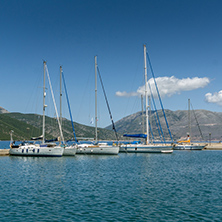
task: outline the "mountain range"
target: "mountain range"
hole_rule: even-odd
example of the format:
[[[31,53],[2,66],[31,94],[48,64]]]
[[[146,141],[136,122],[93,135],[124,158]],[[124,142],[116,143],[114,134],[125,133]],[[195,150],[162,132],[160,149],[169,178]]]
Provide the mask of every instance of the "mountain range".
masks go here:
[[[191,122],[191,132],[190,134],[191,140],[200,141],[198,140],[206,141],[210,139],[215,140],[222,140],[222,112],[215,112],[204,110],[190,110]],[[189,131],[188,124],[188,110],[176,110],[178,111],[165,110],[167,121],[172,137],[174,141],[180,140],[186,138]],[[145,113],[139,112],[128,116],[120,120],[115,123],[117,131],[121,134],[128,133],[143,133],[145,126],[144,127],[145,119]],[[166,140],[170,140],[170,136],[165,120],[162,110],[158,110],[159,121],[156,115],[153,111],[149,113],[151,125],[153,135],[156,140],[160,139],[160,138],[158,128],[156,123],[160,122]],[[111,130],[111,125],[106,128]]]
[[[0,106],[0,140],[10,140],[10,131],[13,130],[13,139],[18,140],[27,140],[33,137],[39,137],[42,133],[42,116],[37,114],[33,114],[11,113]],[[164,116],[161,110],[158,110],[159,121],[155,111],[150,112],[150,120],[152,131],[149,132],[151,137],[151,133],[156,141],[160,139],[159,132],[163,131],[164,136],[166,140],[171,140],[169,130],[170,130],[173,140],[176,141],[181,139],[185,139],[189,130],[188,125],[188,110],[176,110],[178,111],[165,110],[166,115],[169,128],[167,127]],[[193,110],[191,113],[191,139],[195,141],[199,140],[203,141],[212,140],[222,140],[222,112],[215,112],[204,110]],[[127,137],[122,137],[123,134],[128,133],[143,133],[145,128],[145,113],[138,112],[123,118],[115,123],[116,130],[117,130],[119,139],[124,140],[131,139]],[[93,139],[95,134],[95,128],[74,122],[75,131],[77,138],[89,138]],[[46,138],[51,139],[59,136],[58,124],[56,118],[46,117]],[[115,134],[112,129],[111,125],[105,128],[98,128],[98,139],[103,140],[116,140]],[[63,118],[62,124],[63,132],[65,140],[71,139],[74,137],[70,120]],[[162,129],[158,129],[156,122],[161,122]]]

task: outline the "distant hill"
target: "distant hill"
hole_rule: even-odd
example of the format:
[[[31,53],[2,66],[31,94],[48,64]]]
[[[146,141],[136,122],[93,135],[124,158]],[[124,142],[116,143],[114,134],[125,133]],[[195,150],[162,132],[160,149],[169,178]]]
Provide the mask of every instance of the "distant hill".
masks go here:
[[[35,114],[9,113],[6,109],[5,113],[0,114],[0,140],[10,140],[10,131],[13,130],[13,139],[18,140],[25,140],[42,135],[42,116]],[[192,124],[191,129],[191,136],[192,140],[202,140],[196,120],[197,118],[204,140],[209,140],[209,133],[211,133],[211,140],[222,140],[222,112],[215,112],[204,110],[195,110],[196,119],[192,110],[191,112],[191,120]],[[188,130],[188,114],[187,110],[176,110],[178,111],[165,110],[170,130],[174,140],[184,139],[186,137]],[[136,113],[128,116],[116,122],[115,125],[119,135],[119,138],[127,140],[127,137],[120,137],[125,133],[143,133],[143,120],[145,124],[145,112],[143,116],[141,112]],[[95,128],[74,122],[75,131],[77,137],[90,138],[94,138],[95,132]],[[46,117],[46,138],[51,139],[59,136],[58,124],[55,118]],[[115,140],[116,138],[111,126],[98,129],[98,139],[103,140]],[[73,138],[72,126],[70,121],[64,118],[62,125],[65,140]],[[163,115],[161,110],[158,110],[159,117],[166,140],[170,139]],[[150,116],[154,137],[159,140],[159,136],[153,111]]]
[[[26,123],[10,117],[9,115],[5,114],[0,114],[0,140],[10,140],[10,131],[12,130],[14,131],[13,135],[14,139],[19,140],[27,139],[30,130],[34,133],[32,134],[38,135],[39,131],[39,129],[30,125]]]
[[[0,114],[5,113],[9,113],[9,111],[8,111],[2,107],[0,107]]]
[[[13,139],[18,140],[28,140],[32,137],[37,137],[42,135],[42,115],[33,114],[11,113],[0,114],[0,140],[10,140],[10,131],[12,130],[14,131],[13,135]],[[51,139],[59,136],[59,132],[57,120],[55,118],[51,118],[46,116],[46,139]],[[80,124],[74,122],[74,126],[76,135],[78,137],[90,138],[94,138],[95,132],[95,128],[93,127],[87,126]],[[72,122],[64,118],[62,125],[64,137],[65,141],[66,140],[74,138],[71,123]],[[98,140],[116,140],[114,132],[110,130],[106,129],[98,128]]]
[[[211,140],[222,140],[222,112],[215,112],[204,110],[198,110],[192,111],[191,109],[191,136],[193,140],[202,140],[199,128],[200,127],[204,140],[209,140],[209,133],[211,133]],[[188,110],[176,110],[178,111],[165,110],[166,115],[170,130],[173,136],[174,140],[184,139],[186,137],[188,130]],[[122,134],[127,133],[143,133],[143,126],[142,122],[145,121],[145,112],[143,116],[141,111],[136,113],[128,116],[120,120],[115,123],[117,131]],[[158,112],[165,137],[169,138],[169,134],[165,122],[163,115],[161,110],[158,110]],[[156,125],[156,123],[153,111],[150,116],[152,128],[156,138],[158,139],[159,134]],[[105,128],[107,129],[111,129],[111,125]]]

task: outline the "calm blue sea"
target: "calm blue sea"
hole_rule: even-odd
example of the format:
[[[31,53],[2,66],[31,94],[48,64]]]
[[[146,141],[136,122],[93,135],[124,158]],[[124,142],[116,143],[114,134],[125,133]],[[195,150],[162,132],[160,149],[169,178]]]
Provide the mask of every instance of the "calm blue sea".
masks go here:
[[[97,156],[77,155],[73,157],[50,158],[38,157],[20,157],[0,156],[0,221],[106,221],[222,221],[222,151],[174,151],[174,154],[120,154],[116,156]]]

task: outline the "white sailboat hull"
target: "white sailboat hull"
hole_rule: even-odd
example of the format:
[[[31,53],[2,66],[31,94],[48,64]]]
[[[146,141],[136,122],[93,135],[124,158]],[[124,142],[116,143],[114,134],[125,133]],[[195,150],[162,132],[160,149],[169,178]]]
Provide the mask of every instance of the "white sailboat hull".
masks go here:
[[[77,147],[76,154],[85,154],[102,155],[117,155],[119,152],[119,147],[117,146],[107,146],[109,145],[103,146],[95,146],[89,145],[85,144],[87,145],[81,145]]]
[[[11,155],[18,156],[24,156],[41,157],[61,157],[63,154],[64,148],[59,146],[52,147],[42,146],[44,147],[37,145],[20,145],[22,146],[14,147],[12,146],[9,151],[10,156]]]
[[[177,145],[174,147],[174,150],[201,150],[206,146],[204,146],[197,144],[188,144],[180,145],[181,144]]]
[[[165,153],[165,154],[169,153],[169,154],[173,152],[173,146],[171,145],[160,145],[152,144],[148,145],[142,144],[129,144],[127,145],[121,145],[120,147],[120,151],[118,152],[133,153]]]
[[[74,146],[69,146],[64,148],[63,156],[75,156],[77,148]]]

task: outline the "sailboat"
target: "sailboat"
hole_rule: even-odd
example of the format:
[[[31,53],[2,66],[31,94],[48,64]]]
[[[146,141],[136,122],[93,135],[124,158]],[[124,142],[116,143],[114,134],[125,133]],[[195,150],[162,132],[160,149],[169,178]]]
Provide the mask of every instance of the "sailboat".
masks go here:
[[[147,50],[146,49],[146,45],[144,45],[144,61],[145,79],[145,100],[146,106],[145,110],[146,114],[146,135],[143,134],[142,137],[146,139],[146,140],[145,144],[138,143],[134,144],[125,144],[120,146],[120,152],[133,153],[164,153],[169,154],[173,152],[173,147],[172,145],[162,144],[156,144],[150,143],[149,138],[149,127],[148,120],[149,122],[148,111],[148,102],[147,83],[147,63],[146,54]]]
[[[76,145],[72,144],[74,145],[68,145],[64,143],[64,142],[63,140],[63,145],[62,145],[64,148],[63,156],[75,156],[76,152]],[[62,128],[62,76],[64,77],[63,75],[62,66],[60,66],[60,123]],[[68,96],[67,98],[67,103],[68,101]],[[64,84],[65,86],[65,83],[63,80]],[[66,91],[66,86],[65,89]],[[69,106],[69,103],[68,104]],[[70,114],[71,116],[71,113]]]
[[[15,145],[15,143],[12,138],[12,132],[14,131],[11,131],[11,140],[9,153],[10,155],[19,156],[31,156],[52,157],[59,157],[63,156],[64,148],[57,144],[52,142],[46,142],[45,137],[45,110],[47,106],[45,103],[46,91],[45,83],[46,69],[46,62],[44,61],[44,75],[43,96],[43,121],[42,134],[41,136],[37,138],[33,138],[34,140],[41,139],[42,139],[42,143],[40,144],[33,143],[27,142],[23,142],[19,145]],[[47,72],[51,90],[51,94],[52,92],[53,94],[51,84],[49,77],[49,73]],[[61,127],[59,121],[58,122],[60,130],[61,135],[62,139],[63,137],[61,130]],[[57,113],[56,105],[55,107]],[[53,99],[54,97],[52,93]],[[54,106],[55,104],[55,102],[54,101]],[[60,137],[59,140],[60,142]]]
[[[117,155],[119,152],[119,146],[113,145],[109,145],[106,143],[98,143],[97,126],[97,56],[95,56],[95,143],[93,144],[78,144],[77,151],[76,153],[79,154],[86,154],[105,155]]]
[[[178,141],[178,144],[175,145],[174,150],[202,150],[205,146],[206,145],[201,145],[197,143],[192,143],[190,138],[191,130],[191,123],[190,106],[190,99],[188,99],[188,121],[189,133],[187,134],[187,138],[186,140]]]

